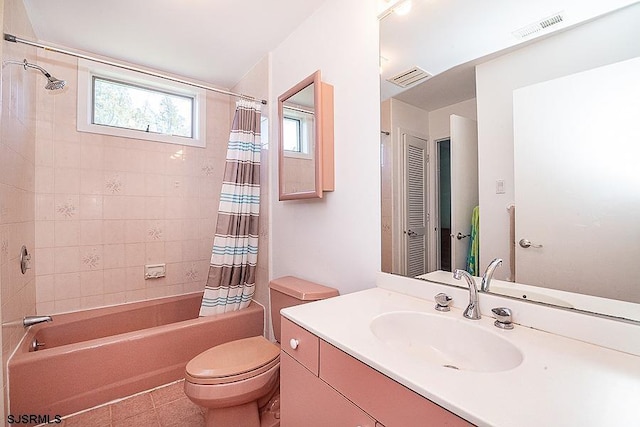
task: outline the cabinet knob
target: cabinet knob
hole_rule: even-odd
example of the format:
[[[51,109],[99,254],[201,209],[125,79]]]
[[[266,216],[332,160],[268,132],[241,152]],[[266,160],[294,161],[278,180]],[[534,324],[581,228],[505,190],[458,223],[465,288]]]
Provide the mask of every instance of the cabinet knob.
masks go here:
[[[297,340],[298,339],[292,338],[289,343],[291,348],[295,350],[298,346],[299,345],[299,341]]]

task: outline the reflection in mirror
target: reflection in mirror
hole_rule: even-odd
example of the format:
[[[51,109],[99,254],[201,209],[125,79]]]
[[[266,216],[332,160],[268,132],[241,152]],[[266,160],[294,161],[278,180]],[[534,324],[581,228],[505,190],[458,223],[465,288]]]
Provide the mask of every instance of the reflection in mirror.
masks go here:
[[[413,258],[424,258],[424,274],[410,274],[441,282],[456,284],[444,269],[469,268],[469,249],[474,232],[473,209],[457,204],[456,180],[467,182],[461,188],[475,188],[462,175],[473,175],[472,165],[455,161],[455,149],[465,151],[474,142],[455,142],[457,116],[477,123],[477,181],[475,185],[480,216],[475,226],[478,262],[474,274],[480,277],[492,258],[503,258],[504,264],[496,270],[490,291],[520,298],[640,321],[640,278],[632,267],[640,256],[640,182],[633,162],[638,158],[639,123],[640,105],[637,80],[640,51],[640,3],[611,12],[598,18],[522,44],[455,67],[382,102],[382,130],[391,134],[383,137],[382,205],[382,270],[407,275]],[[427,137],[429,154],[426,168],[429,178],[423,189],[428,199],[426,243],[411,246],[412,235],[406,225],[409,212],[402,200],[413,196],[406,193],[403,156],[408,135]],[[448,197],[440,193],[442,188],[450,189],[451,206],[441,206]],[[456,225],[454,212],[464,210],[464,221]],[[450,143],[450,161],[444,155],[442,141]],[[384,35],[393,29],[381,29],[381,47],[385,46]],[[450,169],[450,186],[442,185]],[[450,222],[441,218],[450,211]]]
[[[283,102],[282,124],[283,146],[283,157],[282,168],[286,171],[282,185],[284,193],[307,193],[315,191],[316,175],[316,167],[314,159],[315,141],[314,83],[312,83]]]

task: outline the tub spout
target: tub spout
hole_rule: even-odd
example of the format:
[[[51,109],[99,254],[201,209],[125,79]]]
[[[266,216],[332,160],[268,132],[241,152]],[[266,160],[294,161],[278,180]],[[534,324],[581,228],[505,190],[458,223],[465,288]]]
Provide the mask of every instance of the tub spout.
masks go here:
[[[23,319],[23,325],[25,328],[33,325],[45,322],[49,322],[53,321],[52,317],[50,316],[25,316]]]

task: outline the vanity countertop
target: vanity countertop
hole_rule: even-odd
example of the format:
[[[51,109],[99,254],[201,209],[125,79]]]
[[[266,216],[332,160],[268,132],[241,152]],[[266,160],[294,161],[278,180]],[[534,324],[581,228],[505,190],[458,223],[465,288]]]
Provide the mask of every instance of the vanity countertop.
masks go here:
[[[450,312],[442,313],[434,310],[434,302],[381,288],[370,289],[304,305],[283,309],[282,315],[340,349],[437,404],[479,426],[510,427],[516,425],[537,427],[545,425],[578,426],[640,425],[638,406],[640,395],[640,357],[519,325],[512,330],[500,330],[493,325],[494,319],[487,316],[478,321],[463,319],[461,310],[454,307]],[[502,336],[520,349],[524,356],[523,362],[514,369],[489,373],[451,370],[434,364],[420,362],[393,349],[375,337],[369,327],[370,323],[376,316],[393,311],[413,311],[451,317],[470,322],[478,327]]]

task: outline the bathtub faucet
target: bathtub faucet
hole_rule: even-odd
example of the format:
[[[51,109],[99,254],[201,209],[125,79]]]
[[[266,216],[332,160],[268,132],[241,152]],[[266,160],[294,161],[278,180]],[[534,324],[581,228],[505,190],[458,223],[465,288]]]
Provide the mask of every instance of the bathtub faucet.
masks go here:
[[[45,322],[49,322],[53,321],[52,317],[50,316],[25,316],[23,319],[23,325],[25,328],[33,325]]]

